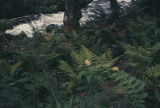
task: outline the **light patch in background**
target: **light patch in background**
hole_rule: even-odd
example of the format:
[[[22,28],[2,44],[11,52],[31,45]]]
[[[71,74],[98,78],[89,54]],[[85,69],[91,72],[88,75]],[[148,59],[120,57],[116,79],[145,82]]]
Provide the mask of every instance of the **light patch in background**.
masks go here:
[[[14,36],[21,34],[19,33],[24,32],[28,37],[32,37],[33,35],[33,33],[32,26],[37,29],[40,30],[44,30],[46,27],[47,26],[51,24],[59,25],[59,26],[63,25],[63,22],[64,12],[58,12],[60,13],[52,14],[48,14],[44,15],[42,14],[39,20],[35,20],[33,21],[29,24],[27,23],[18,25],[14,27],[13,28],[13,29],[6,30],[6,33],[9,34],[16,35]],[[94,3],[90,3],[89,6],[89,8],[85,10],[82,10],[82,16],[83,16],[80,21],[81,24],[84,24],[88,19],[89,21],[89,15],[94,14],[91,12],[92,8],[93,10],[96,4]],[[101,4],[97,4],[99,5],[104,9],[108,8],[110,6],[109,3],[103,3]],[[126,1],[124,2],[129,2],[132,0],[118,0],[118,2]]]
[[[41,15],[40,19],[39,20],[35,20],[33,21],[29,24],[27,23],[18,25],[14,27],[13,28],[13,29],[6,30],[6,32],[7,34],[18,35],[23,31],[28,37],[32,37],[33,35],[33,33],[32,26],[39,30],[41,30],[45,29],[45,27],[51,24],[55,24],[60,26],[61,25],[63,24],[63,17],[64,13],[63,12],[59,12],[61,13],[53,14]]]

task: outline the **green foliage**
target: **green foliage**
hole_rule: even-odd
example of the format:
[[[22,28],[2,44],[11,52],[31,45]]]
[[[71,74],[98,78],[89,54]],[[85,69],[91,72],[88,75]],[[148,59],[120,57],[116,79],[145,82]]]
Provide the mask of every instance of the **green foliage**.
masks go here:
[[[71,53],[72,64],[70,66],[67,62],[63,61],[60,61],[60,65],[59,67],[62,72],[63,70],[63,72],[67,79],[66,80],[62,85],[62,89],[63,89],[65,95],[68,94],[74,94],[74,96],[80,100],[75,103],[78,103],[80,105],[76,105],[76,108],[78,108],[87,107],[85,108],[91,107],[91,106],[96,108],[97,105],[101,105],[99,104],[96,105],[95,103],[103,102],[103,100],[107,98],[106,97],[105,95],[102,95],[106,92],[99,93],[103,87],[107,78],[108,78],[109,71],[111,71],[111,68],[114,63],[110,50],[107,51],[109,52],[100,56],[99,56],[92,52],[88,49],[85,47],[83,45],[78,53],[72,50]],[[93,96],[90,100],[90,97],[88,101],[87,97],[89,96]],[[84,98],[86,101],[83,102]],[[83,95],[84,94],[83,98],[81,95]],[[102,104],[101,108],[103,106]]]
[[[152,81],[154,83],[158,83],[159,82],[160,72],[159,73],[160,69],[160,65],[158,64],[159,65],[152,66],[148,68],[145,74],[146,74],[150,81]]]
[[[65,35],[61,32],[62,28],[55,28],[56,30],[51,33],[41,33],[37,30],[32,38],[22,37],[5,36],[7,43],[2,39],[0,45],[1,50],[0,55],[0,107],[5,108],[81,108],[158,108],[160,101],[160,56],[159,30],[154,18],[145,15],[141,16],[143,14],[137,14],[137,6],[135,8],[132,4],[128,7],[121,7],[119,16],[117,18],[113,18],[112,14],[100,12],[100,16],[97,15],[94,20],[87,24],[80,34],[74,33],[69,35]],[[57,6],[61,5],[62,1],[52,0],[43,2],[46,5],[36,4],[36,7],[29,8],[40,13],[41,9],[45,11],[45,6],[50,7],[46,10],[59,9]],[[92,26],[98,24],[107,24],[98,28]],[[133,17],[129,11],[136,10],[136,12],[132,12],[137,16]],[[7,24],[1,27],[4,32],[7,27]],[[24,14],[28,13],[28,10],[24,10]],[[91,28],[91,32],[87,30],[87,27]],[[123,24],[126,26],[119,26],[119,24]],[[0,1],[4,3],[10,3],[8,2]],[[8,18],[11,16],[4,16]],[[21,15],[20,13],[15,15]],[[116,51],[119,54],[115,54]],[[22,2],[18,4],[21,5]]]
[[[68,104],[66,103],[63,105],[62,105],[58,102],[55,104],[57,105],[56,108],[72,108],[73,101],[73,97],[72,96]]]
[[[33,37],[28,44],[21,46],[18,50],[19,55],[17,60],[13,62],[8,62],[8,59],[0,61],[1,88],[0,92],[2,93],[4,98],[0,98],[1,102],[1,106],[3,106],[7,108],[12,107],[17,107],[21,106],[29,108],[34,107],[45,108],[43,107],[50,108],[54,107],[61,108],[88,108],[93,107],[93,108],[118,107],[141,108],[146,106],[146,97],[154,95],[152,99],[155,99],[157,103],[159,99],[159,88],[154,89],[154,94],[147,92],[151,86],[148,86],[148,84],[157,84],[159,76],[158,65],[153,69],[150,66],[154,63],[156,64],[158,63],[156,54],[158,54],[159,49],[159,45],[158,43],[153,46],[145,46],[147,47],[138,46],[140,47],[123,44],[122,45],[125,49],[125,55],[127,60],[128,68],[132,68],[131,72],[126,69],[126,72],[118,68],[115,64],[120,57],[114,58],[113,59],[112,50],[106,48],[107,52],[103,54],[98,51],[98,55],[91,50],[94,48],[87,48],[81,44],[86,42],[87,38],[79,37],[77,33],[72,36],[65,37],[64,35],[58,35],[52,34],[49,36],[36,32]],[[154,83],[151,79],[157,79]],[[18,49],[12,46],[11,49]],[[8,101],[10,104],[5,105]],[[146,65],[149,67],[147,70]],[[25,96],[21,95],[25,93]],[[132,72],[135,71],[134,75]],[[78,46],[81,45],[81,48]]]
[[[38,90],[42,90],[47,87],[47,83],[43,81],[45,80],[39,76],[41,75],[37,74],[39,73],[34,73],[30,74],[30,73],[24,71],[22,74],[23,67],[22,69],[23,63],[21,62],[19,62],[13,65],[9,65],[7,62],[3,61],[1,61],[0,64],[0,71],[1,83],[0,88],[1,88],[0,92],[2,93],[1,96],[0,100],[2,100],[2,102],[0,105],[1,106],[6,108],[15,107],[26,107],[30,108],[31,107],[30,103],[35,94],[34,93],[38,93]],[[25,93],[26,94],[25,96],[21,95]],[[34,105],[35,103],[31,104]],[[34,66],[30,67],[31,68]],[[43,104],[39,105],[40,106]],[[33,96],[32,94],[33,93]]]
[[[88,45],[89,47],[92,46],[92,49],[98,52],[99,52],[103,53],[107,51],[107,49],[112,47],[113,48],[117,47],[116,46],[116,41],[121,40],[119,39],[121,38],[116,35],[110,30],[107,30],[103,29],[105,30],[101,29],[103,30],[99,29],[101,30],[96,30],[94,35],[91,36],[88,40]]]
[[[55,106],[55,99],[56,101],[55,94],[53,88],[57,88],[51,84],[51,81],[53,81],[53,70],[55,70],[54,66],[56,66],[57,60],[60,54],[54,53],[51,50],[51,43],[47,41],[46,42],[46,37],[43,37],[43,35],[39,35],[41,36],[41,40],[38,40],[38,36],[32,39],[31,39],[29,44],[24,46],[18,46],[21,48],[13,47],[12,45],[12,50],[15,49],[19,53],[18,58],[15,62],[11,62],[11,64],[8,63],[10,63],[8,59],[7,60],[6,58],[7,62],[3,60],[0,63],[0,75],[1,79],[0,92],[2,93],[0,106],[7,108],[14,107],[23,107],[27,108],[36,107],[42,108],[47,107],[45,108],[50,108]]]
[[[137,78],[142,80],[146,82],[147,86],[145,88],[148,93],[149,97],[148,95],[147,100],[151,102],[147,104],[146,103],[147,107],[151,107],[153,103],[157,105],[159,105],[158,96],[159,98],[159,62],[159,56],[160,46],[157,33],[158,30],[156,25],[155,22],[146,20],[139,20],[138,22],[130,23],[131,24],[129,27],[129,35],[131,36],[129,44],[121,44],[125,51],[124,56],[124,57],[127,61],[128,62],[124,63],[126,72],[136,77]],[[154,93],[150,92],[153,91],[154,91]]]
[[[133,45],[139,45],[143,46],[147,44],[153,44],[151,45],[155,44],[155,41],[156,43],[158,38],[156,32],[157,29],[156,22],[152,20],[151,21],[143,19],[138,18],[138,20],[136,21],[132,21],[129,23],[129,27],[128,29],[130,33],[129,36],[131,37],[129,37]]]
[[[59,68],[69,77],[69,81],[64,83],[63,86],[63,88],[67,88],[65,90],[66,93],[71,93],[83,91],[84,92],[86,88],[85,86],[88,85],[87,87],[91,87],[85,92],[95,89],[95,85],[97,89],[103,87],[106,82],[105,81],[106,79],[111,78],[118,82],[118,86],[116,83],[115,87],[119,90],[122,90],[122,92],[116,91],[115,89],[115,93],[121,101],[119,101],[117,100],[121,107],[125,107],[130,106],[130,108],[138,108],[143,107],[145,108],[145,103],[144,99],[146,98],[147,94],[144,90],[145,83],[142,81],[138,80],[134,77],[128,75],[127,73],[119,71],[114,73],[111,72],[111,67],[113,66],[114,62],[114,60],[113,60],[110,52],[109,52],[106,57],[105,55],[99,56],[96,55],[87,49],[86,47],[82,46],[82,47],[79,54],[78,54],[74,51],[72,51],[71,56],[73,59],[74,64],[73,68],[67,63],[63,61],[60,62],[60,64]],[[82,106],[87,108],[86,104],[83,106],[82,104],[78,106]],[[84,89],[79,89],[79,87],[80,86]],[[93,85],[94,83],[94,88],[90,85]],[[88,84],[86,83],[87,81],[88,83]],[[97,91],[96,89],[97,93],[99,90]],[[98,98],[97,95],[96,98]],[[85,83],[82,82],[84,81]],[[85,88],[82,87],[84,86]]]
[[[121,100],[119,104],[121,105],[121,107],[137,108],[145,108],[145,101],[144,99],[146,98],[147,94],[144,90],[145,84],[144,82],[136,79],[135,77],[131,76],[128,74],[122,71],[118,71],[120,72],[117,72],[110,76],[113,78],[118,82],[118,86],[116,86],[117,90],[122,96],[119,96],[122,98],[120,98]]]
[[[6,0],[1,0],[0,3],[0,19],[9,18],[21,17],[21,16],[37,14],[44,13],[50,13],[64,10],[64,0],[44,0],[46,1],[42,0],[16,0],[12,1],[14,0],[10,0],[4,1]]]
[[[153,16],[157,16],[160,15],[159,10],[160,9],[158,4],[160,3],[159,0],[153,0],[155,1],[151,0],[142,0],[138,1],[135,1],[135,2],[139,7],[139,9],[143,9],[144,12]]]
[[[59,67],[64,73],[65,74],[69,77],[69,81],[64,83],[63,86],[64,87],[66,88],[67,87],[66,93],[67,93],[71,92],[71,90],[73,91],[74,88],[77,88],[78,91],[81,91],[87,89],[87,90],[89,89],[93,90],[92,89],[87,87],[91,86],[94,82],[95,85],[93,86],[101,86],[98,84],[102,84],[102,79],[103,81],[102,75],[105,75],[109,69],[114,63],[113,59],[111,57],[109,52],[107,56],[106,55],[98,56],[86,48],[87,47],[82,46],[80,51],[79,54],[74,51],[71,52],[71,57],[73,61],[74,65],[73,70],[72,68],[69,64],[64,61],[60,61],[60,65]],[[88,82],[87,86],[86,83],[86,82]],[[109,58],[106,58],[107,57]]]
[[[125,53],[127,60],[128,58],[128,64],[127,62],[126,66],[129,70],[129,71],[133,72],[134,75],[135,73],[136,71],[136,74],[140,74],[137,76],[142,78],[143,77],[145,72],[148,69],[145,67],[149,67],[155,64],[156,64],[160,63],[159,60],[159,56],[158,54],[160,53],[158,53],[160,49],[160,45],[158,42],[157,44],[153,46],[147,45],[143,47],[139,46],[139,47],[132,46],[127,44],[122,44],[122,45],[125,49]]]

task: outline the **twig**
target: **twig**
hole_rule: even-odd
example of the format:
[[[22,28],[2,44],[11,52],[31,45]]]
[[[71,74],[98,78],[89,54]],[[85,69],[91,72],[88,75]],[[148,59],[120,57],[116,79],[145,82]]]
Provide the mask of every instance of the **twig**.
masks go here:
[[[45,64],[41,64],[41,66],[42,72],[43,72],[46,79],[49,85],[49,87],[51,91],[53,97],[57,102],[57,96],[56,98],[55,93],[50,83],[48,76],[46,72],[46,71],[45,67],[46,69]],[[36,59],[40,61],[39,62],[41,61],[39,57]]]
[[[55,100],[57,101],[57,99],[55,95],[54,91],[50,83],[49,84],[49,79],[44,69],[42,70],[48,82],[50,89]]]

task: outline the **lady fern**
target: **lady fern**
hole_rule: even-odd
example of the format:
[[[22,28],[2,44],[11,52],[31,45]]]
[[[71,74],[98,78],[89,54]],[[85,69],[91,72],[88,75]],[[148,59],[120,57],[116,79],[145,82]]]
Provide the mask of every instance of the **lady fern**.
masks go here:
[[[107,55],[105,54],[104,53],[101,57],[92,52],[88,49],[86,47],[82,46],[82,47],[79,54],[75,51],[71,51],[71,56],[75,67],[71,67],[68,63],[64,61],[60,61],[60,65],[59,68],[67,75],[69,79],[63,85],[63,87],[67,89],[67,92],[71,93],[78,92],[82,92],[82,91],[86,94],[88,94],[88,91],[93,92],[95,87],[100,89],[97,89],[97,92],[101,90],[107,81],[110,82],[111,79],[115,81],[116,81],[115,86],[114,86],[110,88],[117,88],[114,90],[114,94],[119,97],[119,99],[123,101],[122,103],[118,100],[116,102],[121,103],[121,107],[138,108],[145,108],[145,103],[144,99],[146,98],[147,94],[145,91],[145,84],[143,81],[139,80],[132,76],[131,76],[123,71],[119,71],[118,67],[116,70],[112,71],[112,67],[114,63],[114,61],[111,55],[111,51],[109,50]],[[80,104],[79,107],[82,106],[84,107],[85,104]]]
[[[146,98],[147,94],[145,91],[145,83],[142,81],[136,79],[135,77],[131,76],[128,74],[122,71],[120,71],[113,73],[111,76],[111,78],[115,79],[117,81],[118,85],[118,87],[116,84],[116,90],[115,90],[118,94],[122,94],[121,100],[125,101],[121,103],[123,107],[127,107],[128,106],[130,108],[145,108],[145,101],[144,99]]]

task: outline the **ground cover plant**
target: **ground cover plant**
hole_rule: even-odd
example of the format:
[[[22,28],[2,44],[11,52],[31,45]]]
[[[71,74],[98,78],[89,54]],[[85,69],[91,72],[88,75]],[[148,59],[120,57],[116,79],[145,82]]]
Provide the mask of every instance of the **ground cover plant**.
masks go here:
[[[158,13],[153,16],[151,13],[150,7],[146,8],[143,7],[149,5],[150,0],[146,0],[139,2],[133,1],[133,3],[125,7],[119,7],[119,11],[113,11],[113,6],[110,13],[105,13],[101,10],[95,11],[97,16],[93,16],[92,20],[80,27],[78,31],[74,30],[66,33],[63,27],[56,27],[48,32],[35,30],[32,38],[28,38],[24,33],[18,36],[7,35],[4,31],[8,28],[12,27],[13,25],[9,23],[1,23],[0,28],[3,28],[0,32],[0,108],[159,108],[160,102],[160,46]],[[157,7],[155,7],[155,14],[157,11]],[[118,18],[114,18],[116,14]]]

